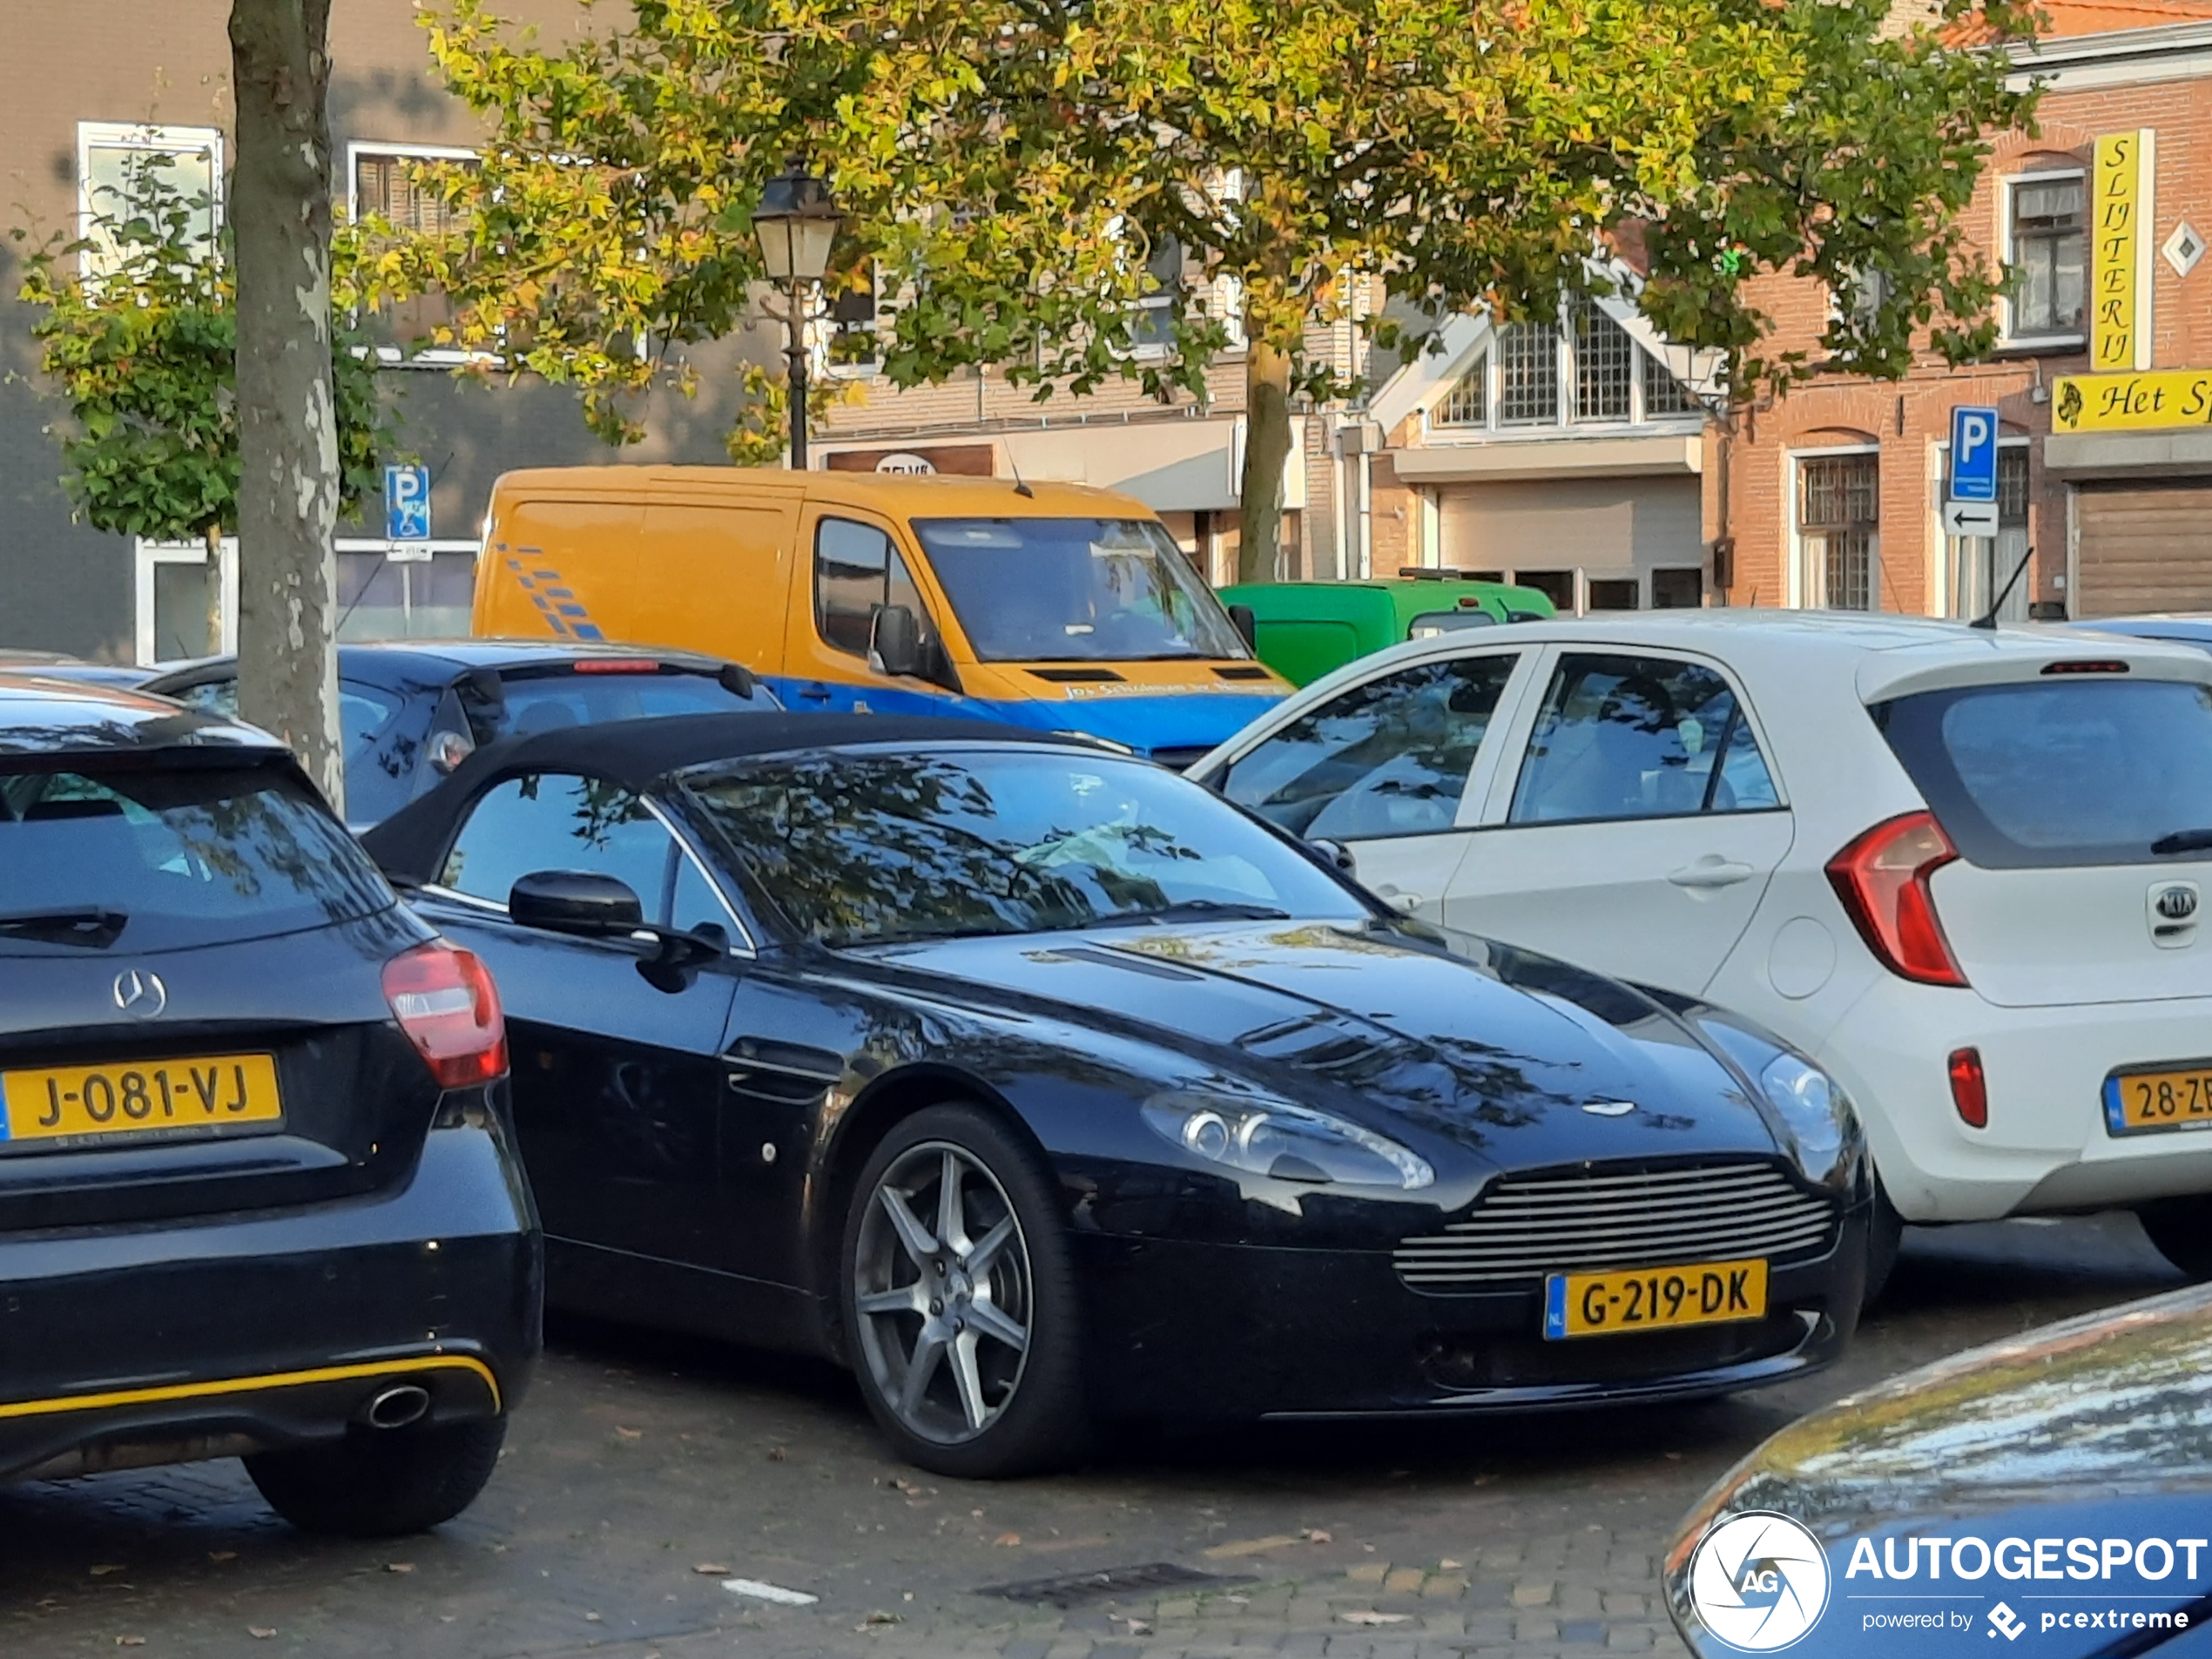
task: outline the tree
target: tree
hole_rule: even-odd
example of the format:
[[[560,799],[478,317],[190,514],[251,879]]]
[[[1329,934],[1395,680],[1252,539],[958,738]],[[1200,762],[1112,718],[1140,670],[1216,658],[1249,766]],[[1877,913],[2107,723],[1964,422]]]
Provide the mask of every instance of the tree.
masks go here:
[[[1823,345],[1826,366],[1899,374],[1919,343],[1955,361],[1988,349],[1999,277],[1957,226],[1996,132],[2027,119],[2033,97],[2007,90],[2003,51],[1954,50],[1937,27],[1886,35],[1887,0],[1476,0],[1455,9],[1401,0],[640,0],[633,24],[550,55],[510,41],[479,0],[459,0],[432,36],[448,79],[496,129],[481,171],[448,170],[440,185],[474,215],[458,241],[387,245],[377,280],[397,291],[435,283],[456,297],[465,340],[585,387],[595,425],[616,438],[635,435],[609,401],[666,372],[690,390],[691,371],[658,352],[734,327],[752,299],[752,204],[789,153],[806,155],[853,216],[844,275],[870,261],[890,304],[882,371],[905,386],[991,364],[1045,396],[1127,378],[1161,395],[1203,395],[1208,365],[1241,347],[1248,394],[1240,577],[1272,577],[1293,401],[1352,390],[1308,344],[1308,329],[1384,301],[1365,321],[1380,346],[1408,348],[1453,313],[1550,317],[1568,293],[1627,293],[1671,340],[1716,354],[1716,393],[1730,403],[1782,389],[1817,367],[1801,354],[1766,353],[1756,278],[1790,272],[1870,301],[1841,307]],[[1170,246],[1211,298],[1170,309],[1164,352],[1133,353],[1132,321]],[[2002,1],[1978,9],[2000,38],[2025,32],[2025,13]]]
[[[333,535],[347,482],[340,448],[332,305],[331,146],[327,124],[329,0],[233,0],[229,23],[237,121],[236,165],[232,199],[237,280],[239,581],[239,702],[242,715],[283,737],[342,814],[344,775],[335,664],[336,567]]]
[[[19,296],[41,312],[33,327],[43,372],[56,381],[70,417],[60,433],[64,486],[82,517],[100,530],[161,540],[203,539],[207,547],[209,638],[216,638],[221,615],[219,541],[239,528],[240,451],[236,275],[229,226],[209,237],[212,200],[183,193],[166,175],[165,158],[148,150],[132,160],[119,196],[98,201],[84,237],[53,239],[30,254]],[[346,353],[336,361],[336,431],[345,497],[355,504],[379,488],[378,456],[391,437],[367,361]]]

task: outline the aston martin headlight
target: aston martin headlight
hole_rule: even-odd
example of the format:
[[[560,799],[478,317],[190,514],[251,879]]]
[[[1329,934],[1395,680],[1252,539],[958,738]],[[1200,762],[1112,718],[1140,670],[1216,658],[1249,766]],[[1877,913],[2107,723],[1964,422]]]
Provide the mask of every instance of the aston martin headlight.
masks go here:
[[[1172,1089],[1153,1096],[1141,1108],[1143,1119],[1157,1133],[1192,1155],[1231,1168],[1287,1181],[1413,1190],[1432,1185],[1435,1172],[1423,1158],[1385,1136],[1327,1114],[1280,1101]]]
[[[1760,1088],[1788,1126],[1799,1168],[1809,1180],[1833,1187],[1848,1187],[1855,1171],[1861,1144],[1861,1133],[1853,1106],[1843,1089],[1824,1072],[1793,1052],[1777,1053],[1759,1074]]]

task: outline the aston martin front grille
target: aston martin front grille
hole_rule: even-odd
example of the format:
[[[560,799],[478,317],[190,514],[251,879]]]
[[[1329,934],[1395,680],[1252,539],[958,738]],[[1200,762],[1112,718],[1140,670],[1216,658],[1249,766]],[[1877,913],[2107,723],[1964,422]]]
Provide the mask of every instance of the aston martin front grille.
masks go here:
[[[1768,1163],[1736,1163],[1629,1173],[1598,1170],[1554,1177],[1504,1178],[1492,1184],[1468,1215],[1436,1232],[1406,1238],[1394,1251],[1394,1264],[1406,1285],[1419,1290],[1498,1288],[1559,1271],[1764,1257],[1771,1261],[1819,1254],[1830,1246],[1839,1221],[1836,1200],[1806,1191]]]

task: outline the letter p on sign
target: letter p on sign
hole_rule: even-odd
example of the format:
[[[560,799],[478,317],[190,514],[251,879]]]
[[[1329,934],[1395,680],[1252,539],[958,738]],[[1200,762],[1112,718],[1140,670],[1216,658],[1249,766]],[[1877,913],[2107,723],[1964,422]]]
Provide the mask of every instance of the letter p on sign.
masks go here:
[[[387,540],[396,543],[426,542],[431,539],[431,507],[429,469],[421,466],[388,465],[385,468],[385,502],[387,516]]]
[[[1949,500],[1988,502],[1997,498],[1998,415],[1993,408],[1961,407],[1954,408],[1951,439]]]

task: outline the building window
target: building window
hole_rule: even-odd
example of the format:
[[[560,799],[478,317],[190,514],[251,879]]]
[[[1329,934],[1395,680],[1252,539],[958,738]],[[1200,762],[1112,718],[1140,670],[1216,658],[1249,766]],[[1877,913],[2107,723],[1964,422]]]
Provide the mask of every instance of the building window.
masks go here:
[[[1432,423],[1441,426],[1460,428],[1480,428],[1488,426],[1487,386],[1489,361],[1487,351],[1476,359],[1432,414]]]
[[[1501,384],[1498,417],[1503,425],[1555,424],[1559,419],[1559,330],[1553,324],[1511,323],[1498,330],[1496,355],[1500,367]]]
[[[2001,443],[1997,463],[1999,525],[1996,537],[1946,537],[1952,572],[1951,610],[1953,617],[1975,620],[1988,612],[2029,551],[2029,449],[2027,442],[2015,440]],[[1998,621],[2018,622],[2029,620],[2030,585],[2024,573],[1998,608]]]
[[[1700,401],[1593,299],[1570,300],[1562,322],[1504,324],[1427,416],[1431,427],[1453,429],[1622,425],[1704,415]]]
[[[878,331],[879,304],[874,264],[869,260],[854,273],[850,282],[830,295],[826,315],[827,347],[832,370],[852,374],[870,373],[880,361],[881,344]]]
[[[1815,608],[1871,610],[1878,604],[1878,456],[1872,453],[1805,459],[1800,464],[1799,525],[1804,603]]]
[[[1632,418],[1636,347],[1624,329],[1592,301],[1581,298],[1570,310],[1575,395],[1573,419],[1583,421],[1624,421]]]
[[[352,148],[354,212],[356,220],[374,214],[401,231],[420,235],[441,236],[462,227],[466,216],[452,208],[428,187],[420,171],[426,161],[474,161],[470,152],[460,151],[377,150],[358,145]]]
[[[1154,291],[1140,300],[1130,320],[1131,347],[1141,352],[1163,352],[1170,347],[1177,314],[1185,300],[1184,246],[1178,239],[1164,235],[1156,239],[1146,263],[1147,282]]]
[[[1656,361],[1645,356],[1641,359],[1644,419],[1650,420],[1683,416],[1703,416],[1705,412],[1703,404],[1689,388]]]
[[[428,146],[357,144],[349,146],[349,217],[355,224],[376,217],[404,234],[445,236],[465,227],[467,215],[449,206],[428,185],[421,172],[426,164],[453,163],[474,165],[475,153],[464,150]],[[405,300],[370,321],[367,332],[386,362],[448,363],[455,361],[455,311],[448,296],[433,292]]]
[[[2081,175],[2032,175],[2007,181],[2012,275],[2008,334],[2015,339],[2078,335],[2083,328],[2086,293],[2085,238],[2083,219],[2085,185]]]
[[[158,180],[188,205],[191,214],[190,233],[196,253],[210,253],[221,219],[223,137],[214,129],[80,122],[78,163],[79,232],[86,245],[80,253],[80,274],[91,280],[115,268],[119,256],[105,225],[126,219],[138,205],[145,180]]]
[[[1654,609],[1698,608],[1703,604],[1703,571],[1701,566],[1655,569],[1651,573],[1652,605]]]

